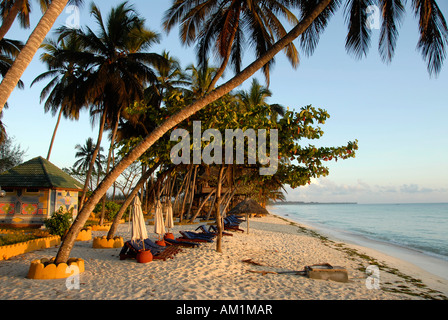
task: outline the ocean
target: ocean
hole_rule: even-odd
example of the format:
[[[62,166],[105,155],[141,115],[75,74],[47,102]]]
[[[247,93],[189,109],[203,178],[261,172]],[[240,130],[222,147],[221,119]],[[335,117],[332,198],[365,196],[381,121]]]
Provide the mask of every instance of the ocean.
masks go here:
[[[448,280],[448,203],[436,203],[432,204],[290,204],[274,205],[269,208],[272,213],[315,228],[322,233],[334,238],[371,248],[412,263],[427,271],[442,277]]]

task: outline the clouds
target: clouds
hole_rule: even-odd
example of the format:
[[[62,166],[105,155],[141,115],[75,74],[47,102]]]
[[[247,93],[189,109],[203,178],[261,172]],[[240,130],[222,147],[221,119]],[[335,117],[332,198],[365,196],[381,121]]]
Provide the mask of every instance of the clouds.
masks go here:
[[[447,188],[436,188],[438,189],[424,187],[420,187],[416,184],[411,184],[409,185],[405,184],[400,187],[400,192],[407,193],[422,193],[447,192],[448,190]]]
[[[388,185],[371,185],[363,180],[359,179],[353,184],[341,184],[327,178],[321,179],[313,179],[311,184],[309,185],[294,189],[287,188],[287,193],[286,198],[290,201],[296,201],[335,202],[347,202],[370,203],[404,203],[427,202],[448,202],[448,188],[433,188],[416,184]]]

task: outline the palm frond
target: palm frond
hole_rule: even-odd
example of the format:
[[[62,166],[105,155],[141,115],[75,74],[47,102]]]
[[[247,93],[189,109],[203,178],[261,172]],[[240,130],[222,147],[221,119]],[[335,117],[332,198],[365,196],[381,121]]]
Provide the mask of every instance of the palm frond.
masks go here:
[[[368,17],[367,10],[369,6],[374,4],[372,0],[348,0],[345,7],[345,18],[348,25],[348,33],[346,39],[346,48],[347,52],[354,55],[354,57],[360,59],[364,56],[366,56],[369,50],[371,41],[371,30],[367,23]]]
[[[446,57],[446,47],[448,43],[448,30],[446,21],[435,0],[413,0],[412,3],[415,14],[419,19],[419,24],[420,38],[417,45],[418,50],[420,50],[424,60],[427,62],[427,68],[430,75],[436,75],[440,73],[444,61]]]
[[[305,32],[301,35],[300,40],[300,44],[302,49],[304,50],[305,54],[309,56],[313,54],[318,44],[321,35],[324,31],[328,24],[330,19],[335,13],[341,4],[341,0],[337,0],[331,2],[329,6],[325,8],[323,12],[315,19]],[[300,1],[301,20],[302,19],[307,16],[314,8],[318,4],[319,0],[308,0],[306,1]]]
[[[379,43],[379,52],[381,57],[384,62],[390,62],[393,58],[395,50],[397,40],[398,36],[398,26],[401,25],[402,20],[405,10],[404,6],[401,0],[380,0],[380,4],[382,15],[382,22]]]

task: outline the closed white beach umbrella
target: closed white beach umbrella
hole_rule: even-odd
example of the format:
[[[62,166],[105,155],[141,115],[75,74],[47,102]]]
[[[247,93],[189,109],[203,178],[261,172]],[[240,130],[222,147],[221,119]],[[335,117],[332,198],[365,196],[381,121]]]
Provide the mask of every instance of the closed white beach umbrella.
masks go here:
[[[132,223],[132,227],[131,240],[144,240],[148,238],[147,231],[144,219],[140,200],[138,196],[136,196],[133,201],[132,211],[131,215]]]
[[[171,202],[168,202],[166,209],[165,223],[165,227],[168,229],[172,229],[174,226],[173,214],[173,210],[172,207]]]
[[[160,236],[165,234],[165,228],[163,216],[162,207],[160,200],[157,200],[156,206],[155,209],[154,230],[154,232]]]

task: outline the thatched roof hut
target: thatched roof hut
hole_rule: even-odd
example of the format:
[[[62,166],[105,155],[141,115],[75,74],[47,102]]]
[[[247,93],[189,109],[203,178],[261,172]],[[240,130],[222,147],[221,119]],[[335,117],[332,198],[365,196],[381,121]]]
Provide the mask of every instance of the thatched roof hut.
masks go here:
[[[246,199],[239,203],[226,214],[232,215],[230,214],[250,214],[263,215],[267,215],[270,213],[253,199]]]
[[[254,200],[249,198],[248,198],[239,203],[226,214],[230,215],[234,214],[236,215],[241,214],[245,214],[246,216],[247,229],[247,233],[249,233],[249,218],[251,214],[262,215],[267,215],[270,213]]]

